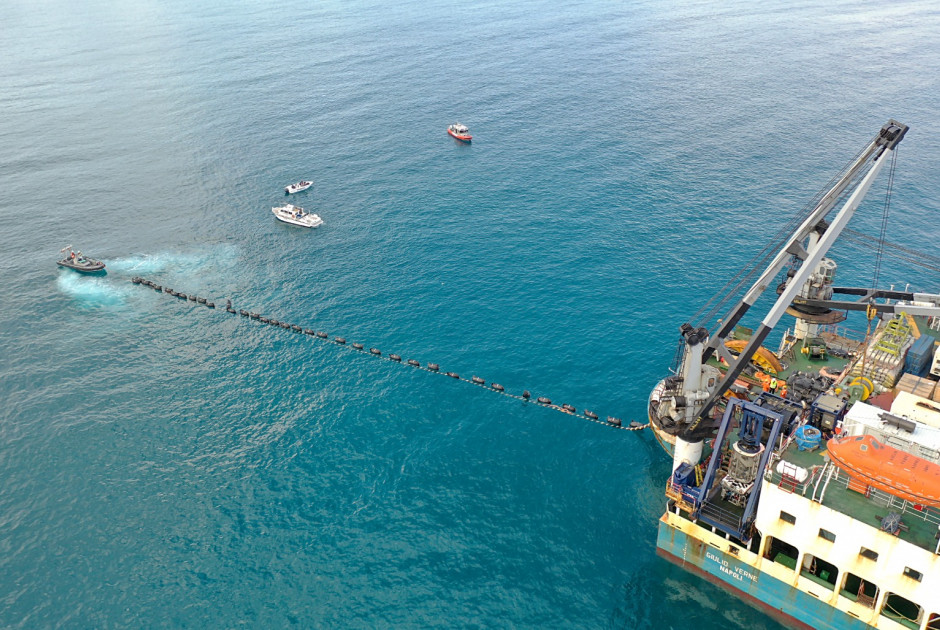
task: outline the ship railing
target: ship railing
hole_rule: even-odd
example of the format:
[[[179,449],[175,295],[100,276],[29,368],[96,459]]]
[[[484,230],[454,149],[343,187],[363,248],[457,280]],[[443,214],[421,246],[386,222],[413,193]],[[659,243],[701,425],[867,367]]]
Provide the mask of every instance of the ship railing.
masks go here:
[[[893,512],[901,515],[903,526],[901,537],[936,554],[940,552],[940,509],[908,501],[876,488],[860,486],[864,491],[860,493],[855,484],[850,488],[850,477],[836,468],[835,473],[826,483],[828,489],[819,498],[824,505],[857,518],[859,514],[853,514],[851,508],[852,502],[841,497],[852,497],[856,499],[865,499],[883,509],[885,515]],[[817,473],[824,468],[813,468],[804,482],[798,482],[795,477],[774,471],[764,477],[771,483],[785,490],[805,495],[816,481]],[[879,522],[859,517],[873,527],[879,527]],[[910,534],[913,527],[919,531],[917,535]]]
[[[687,486],[675,484],[671,478],[666,482],[666,497],[674,501],[677,507],[690,514],[695,508],[698,498],[697,488],[693,490]]]
[[[826,333],[849,340],[856,342],[862,342],[866,339],[867,335],[865,332],[856,330],[848,327],[837,324],[829,324],[825,325],[820,325],[818,331],[822,333]]]
[[[715,503],[706,501],[702,503],[701,509],[699,515],[705,521],[717,526],[723,525],[727,528],[732,528],[737,536],[742,524],[742,520],[740,515],[731,511],[724,509]]]
[[[809,470],[810,473],[805,480],[801,482],[793,475],[778,472],[769,468],[768,472],[764,476],[770,483],[779,487],[789,492],[805,495],[814,479],[815,470]]]

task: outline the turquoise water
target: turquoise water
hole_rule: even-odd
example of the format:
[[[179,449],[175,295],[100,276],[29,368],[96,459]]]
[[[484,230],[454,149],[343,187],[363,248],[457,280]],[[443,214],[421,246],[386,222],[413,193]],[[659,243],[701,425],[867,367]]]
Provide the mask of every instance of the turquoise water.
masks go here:
[[[668,462],[648,434],[617,431],[171,298],[130,284],[133,275],[413,358],[626,420],[643,420],[647,392],[672,362],[677,329],[892,116],[912,127],[899,152],[888,238],[928,252],[937,243],[940,173],[940,12],[930,3],[646,3],[288,3],[274,8],[253,3],[6,3],[0,6],[0,271],[0,625],[7,627],[457,627],[778,628],[774,623],[728,595],[656,558],[654,544]],[[292,199],[326,220],[319,230],[302,230],[275,222],[270,212],[288,183],[306,178],[316,185]],[[107,262],[109,275],[91,279],[54,267],[55,255],[67,243]],[[937,291],[940,279],[886,258],[881,281]],[[847,246],[835,252],[845,284],[864,284],[873,255]],[[855,228],[878,232],[885,181],[869,195]],[[470,146],[449,139],[444,128],[459,119],[475,134]]]

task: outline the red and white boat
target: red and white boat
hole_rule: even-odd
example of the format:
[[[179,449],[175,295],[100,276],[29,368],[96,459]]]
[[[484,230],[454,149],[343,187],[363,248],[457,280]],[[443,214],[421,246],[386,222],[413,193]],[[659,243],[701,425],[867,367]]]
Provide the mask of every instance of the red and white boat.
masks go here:
[[[450,125],[447,130],[448,134],[455,138],[464,142],[470,142],[472,139],[468,127],[458,122]]]

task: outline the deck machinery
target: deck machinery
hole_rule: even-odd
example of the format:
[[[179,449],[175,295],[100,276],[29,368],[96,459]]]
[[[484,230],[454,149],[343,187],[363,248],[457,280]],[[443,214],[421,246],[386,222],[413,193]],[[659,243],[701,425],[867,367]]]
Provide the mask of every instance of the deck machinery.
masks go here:
[[[719,322],[716,332],[689,323],[681,325],[681,358],[673,374],[659,382],[649,397],[649,418],[656,437],[673,458],[672,474],[666,486],[667,509],[660,522],[658,549],[663,556],[730,589],[757,606],[795,626],[818,628],[910,628],[940,630],[940,598],[924,594],[940,592],[940,541],[933,549],[920,530],[913,547],[876,534],[898,535],[864,519],[871,505],[892,508],[878,518],[892,524],[903,521],[901,514],[916,514],[940,532],[940,510],[877,495],[866,485],[822,456],[826,439],[840,435],[849,416],[869,413],[863,400],[894,385],[893,378],[869,379],[879,358],[866,350],[873,337],[872,324],[883,336],[888,323],[910,317],[940,317],[940,294],[834,286],[837,264],[825,256],[853,216],[877,176],[893,159],[909,127],[890,119],[808,210],[743,296]],[[877,567],[860,567],[848,550],[856,540],[866,541],[861,557],[895,553],[881,562],[888,567],[900,560],[918,565],[907,573],[920,579],[904,588],[891,579],[878,579]],[[864,340],[834,339],[833,326],[844,320],[848,311],[861,311],[868,317],[869,333]],[[756,329],[740,337],[740,321],[766,290],[775,286],[778,296]],[[796,317],[795,327],[784,336],[780,352],[772,356],[763,345],[786,312]],[[917,435],[934,435],[940,442],[940,401],[935,426],[916,429],[916,421],[894,422]],[[926,446],[911,438],[909,457],[920,457]],[[829,532],[834,523],[844,523],[846,533]],[[890,586],[891,591],[874,589],[875,582]],[[860,488],[863,504],[854,502]]]

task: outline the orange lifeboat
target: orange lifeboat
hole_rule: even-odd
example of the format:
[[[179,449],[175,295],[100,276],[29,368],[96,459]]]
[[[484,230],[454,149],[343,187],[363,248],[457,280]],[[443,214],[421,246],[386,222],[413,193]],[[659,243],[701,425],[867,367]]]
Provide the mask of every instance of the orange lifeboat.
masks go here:
[[[879,489],[899,498],[919,504],[940,507],[940,466],[912,454],[881,443],[870,435],[837,437],[827,442],[828,454],[833,463],[846,472],[856,481]]]

